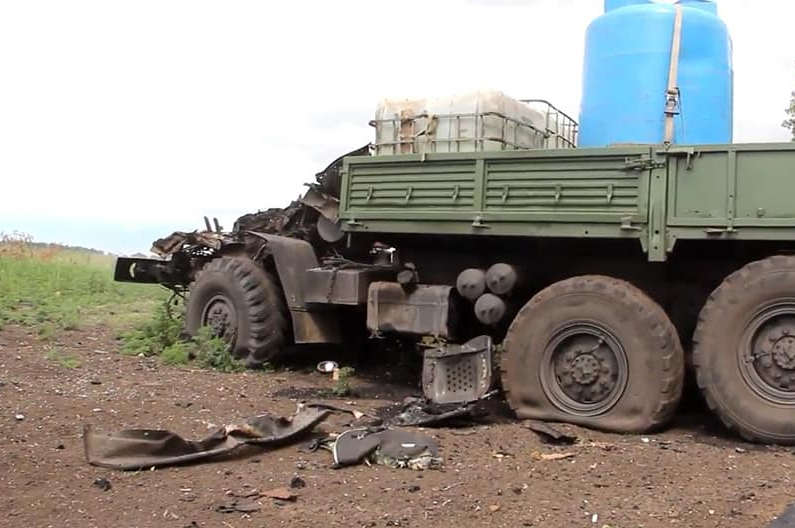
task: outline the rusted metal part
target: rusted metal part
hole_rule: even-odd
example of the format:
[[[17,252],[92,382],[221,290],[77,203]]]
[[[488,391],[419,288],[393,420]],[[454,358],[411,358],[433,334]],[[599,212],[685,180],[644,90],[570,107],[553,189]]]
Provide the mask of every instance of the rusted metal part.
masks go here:
[[[339,321],[339,316],[336,312],[328,310],[318,311],[310,311],[290,310],[291,317],[294,343],[299,344],[343,344],[340,328]]]
[[[305,194],[300,200],[302,204],[312,209],[318,213],[316,220],[316,230],[321,239],[328,243],[335,243],[343,239],[344,233],[341,228],[338,216],[339,208],[339,202],[338,198],[325,193],[321,189],[320,185],[310,184],[309,188]]]
[[[313,247],[306,241],[277,235],[248,231],[244,234],[263,240],[267,244],[266,251],[272,258],[290,311],[295,343],[340,343],[339,320],[333,312],[327,311],[322,307],[308,305],[306,299],[306,272],[319,264]]]
[[[273,258],[277,273],[280,279],[288,306],[291,310],[296,309],[305,310],[307,307],[305,299],[305,274],[307,270],[318,267],[319,263],[313,247],[307,241],[276,235],[246,230],[246,234],[262,239],[267,245],[267,251]]]
[[[442,404],[471,402],[484,397],[490,390],[494,382],[492,353],[493,345],[491,336],[483,335],[470,340],[462,345],[448,344],[424,352],[422,379],[422,386],[425,397],[434,402]]]
[[[571,445],[577,441],[577,437],[576,435],[561,431],[542,421],[529,419],[522,422],[522,426],[533,431],[538,434],[545,443]]]
[[[233,227],[232,233],[243,233],[247,231],[253,231],[268,234],[277,234],[302,239],[308,239],[312,234],[316,214],[313,213],[311,220],[307,215],[307,207],[298,201],[293,201],[287,208],[273,208],[241,216],[236,221]]]
[[[399,333],[420,336],[432,336],[445,339],[454,337],[456,313],[454,290],[451,286],[419,285],[407,292],[398,282],[375,282],[370,285],[368,295],[367,328],[375,334],[386,333]]]
[[[388,420],[389,424],[399,427],[414,426],[423,427],[448,426],[455,422],[461,423],[470,421],[484,414],[484,409],[480,408],[475,402],[442,404],[415,398],[406,398],[400,413]]]
[[[299,201],[303,204],[315,210],[326,218],[334,222],[338,221],[339,202],[338,198],[323,192],[319,185],[310,184],[308,190]]]
[[[232,235],[210,231],[196,231],[192,232],[175,232],[168,236],[157,240],[153,243],[152,252],[162,257],[166,257],[183,250],[188,246],[195,246],[208,248],[217,251],[226,246],[241,243],[238,239]]]
[[[387,269],[380,269],[372,267],[364,268],[335,268],[314,268],[307,271],[305,277],[305,302],[310,303],[349,305],[353,306],[366,304],[369,286],[373,282],[387,280],[394,275],[394,271]]]

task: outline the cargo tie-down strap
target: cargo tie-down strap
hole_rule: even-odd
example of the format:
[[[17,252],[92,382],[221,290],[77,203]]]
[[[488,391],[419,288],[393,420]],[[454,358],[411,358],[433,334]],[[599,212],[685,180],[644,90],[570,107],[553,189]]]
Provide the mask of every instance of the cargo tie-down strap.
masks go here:
[[[675,7],[675,15],[669,69],[668,84],[666,93],[664,143],[671,144],[674,138],[674,117],[678,112],[679,103],[678,72],[681,45],[682,25],[682,6],[678,4]]]

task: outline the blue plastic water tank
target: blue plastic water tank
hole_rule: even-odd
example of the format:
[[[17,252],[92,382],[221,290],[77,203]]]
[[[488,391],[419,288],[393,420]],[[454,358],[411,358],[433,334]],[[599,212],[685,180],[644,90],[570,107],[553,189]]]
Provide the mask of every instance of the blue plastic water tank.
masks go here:
[[[605,13],[590,24],[587,31],[583,81],[583,95],[581,108],[579,145],[585,147],[624,143],[662,143],[664,139],[666,94],[675,21],[675,5],[647,0],[605,0]],[[677,85],[680,91],[679,114],[675,116],[674,143],[730,143],[732,139],[733,111],[733,78],[730,37],[726,25],[718,18],[716,4],[709,0],[683,0],[677,3],[682,7],[681,47]]]

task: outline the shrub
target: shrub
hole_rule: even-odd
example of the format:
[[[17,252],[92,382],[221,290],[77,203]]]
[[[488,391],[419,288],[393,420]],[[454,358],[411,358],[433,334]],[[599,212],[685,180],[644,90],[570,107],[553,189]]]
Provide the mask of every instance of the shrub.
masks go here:
[[[185,341],[181,341],[172,344],[164,348],[161,353],[160,356],[164,364],[172,365],[185,364],[189,362],[191,354],[191,343]]]
[[[174,313],[164,304],[157,308],[150,321],[138,328],[122,335],[123,342],[122,353],[130,355],[160,356],[165,364],[186,364],[193,359],[199,367],[213,369],[223,372],[237,372],[245,369],[245,365],[231,356],[229,345],[221,337],[213,336],[210,327],[201,327],[195,336],[187,339],[182,333],[185,312],[181,309]]]
[[[222,338],[212,335],[212,330],[208,327],[201,327],[196,336],[192,339],[193,349],[193,355],[199,365],[205,368],[211,368],[223,372],[238,372],[245,369],[245,365],[238,360],[232,357],[229,345]]]
[[[333,393],[338,396],[348,396],[351,392],[350,379],[355,373],[355,369],[351,367],[343,367],[338,370],[337,376],[338,376],[332,389]]]
[[[122,334],[123,345],[122,354],[151,356],[160,355],[168,348],[179,343],[183,325],[183,318],[181,309],[176,313],[168,308],[166,303],[158,305],[151,319],[136,329]]]

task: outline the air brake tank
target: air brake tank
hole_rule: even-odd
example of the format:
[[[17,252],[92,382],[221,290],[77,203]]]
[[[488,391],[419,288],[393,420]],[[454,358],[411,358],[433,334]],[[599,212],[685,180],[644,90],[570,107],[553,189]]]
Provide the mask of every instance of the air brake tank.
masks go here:
[[[673,128],[669,136],[672,143],[730,143],[732,139],[733,77],[731,55],[731,41],[725,24],[718,18],[716,4],[710,0],[682,0],[674,4],[648,0],[605,0],[605,13],[593,21],[587,30],[580,123],[579,146],[590,147],[624,143],[663,143],[666,139],[666,115],[673,117]],[[676,50],[678,33],[678,61]]]

